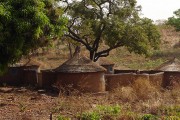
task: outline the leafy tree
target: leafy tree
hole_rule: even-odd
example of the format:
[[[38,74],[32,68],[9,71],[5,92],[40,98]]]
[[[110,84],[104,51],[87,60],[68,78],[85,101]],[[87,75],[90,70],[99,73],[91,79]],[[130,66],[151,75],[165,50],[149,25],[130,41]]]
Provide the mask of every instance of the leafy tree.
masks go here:
[[[108,56],[110,51],[117,48],[122,46],[126,46],[130,52],[134,52],[140,54],[149,54],[150,50],[158,48],[160,41],[160,35],[156,27],[150,19],[146,18],[140,19],[138,14],[142,7],[136,5],[136,0],[74,0],[70,1],[66,0],[61,0],[64,4],[65,15],[69,17],[68,31],[65,36],[70,38],[73,40],[82,44],[86,47],[90,54],[90,59],[94,61],[98,61],[99,57],[104,57]],[[109,47],[100,49],[100,44],[102,43],[106,44]]]
[[[176,10],[178,11],[174,11],[174,14],[175,16],[168,18],[168,20],[167,24],[171,25],[175,27],[177,31],[180,31],[180,9]]]
[[[0,72],[10,64],[14,63],[15,62],[20,59],[23,55],[28,55],[31,51],[43,46],[48,45],[52,40],[56,39],[61,36],[66,29],[65,25],[68,21],[63,17],[59,15],[62,15],[62,11],[58,6],[56,1],[50,0],[0,0],[0,55]]]

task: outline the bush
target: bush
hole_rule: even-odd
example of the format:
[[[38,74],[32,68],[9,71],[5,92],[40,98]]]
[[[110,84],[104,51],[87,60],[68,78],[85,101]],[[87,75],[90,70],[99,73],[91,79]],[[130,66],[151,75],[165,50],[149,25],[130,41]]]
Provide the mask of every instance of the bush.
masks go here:
[[[151,114],[146,114],[144,115],[143,115],[141,119],[144,120],[158,120],[158,117]]]
[[[121,107],[118,105],[114,106],[97,106],[93,111],[89,112],[82,113],[82,114],[78,116],[79,119],[84,120],[98,120],[107,118],[110,119],[113,117],[118,115],[121,111]]]
[[[57,120],[71,120],[71,118],[67,118],[63,116],[59,115],[57,118]]]

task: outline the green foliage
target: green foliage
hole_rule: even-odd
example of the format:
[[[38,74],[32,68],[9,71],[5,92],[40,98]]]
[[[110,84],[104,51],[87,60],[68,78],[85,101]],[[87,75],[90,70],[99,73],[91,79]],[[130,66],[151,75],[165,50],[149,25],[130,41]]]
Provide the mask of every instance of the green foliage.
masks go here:
[[[180,118],[180,117],[174,116],[166,116],[168,117],[164,117],[163,120],[179,120]]]
[[[176,10],[178,11],[174,11],[174,14],[175,16],[168,18],[168,20],[167,24],[171,25],[175,27],[177,31],[180,31],[180,9]]]
[[[140,10],[140,6],[136,6],[136,0],[122,0],[106,1],[92,0],[94,1],[88,0],[82,0],[80,1],[74,1],[68,4],[66,15],[70,16],[68,29],[69,33],[66,36],[77,42],[83,44],[90,52],[90,58],[95,61],[100,57],[104,57],[108,56],[110,51],[118,47],[127,46],[128,50],[135,53],[148,55],[152,49],[157,49],[160,42],[160,36],[159,32],[155,26],[150,19],[144,18],[139,18],[138,14]],[[108,47],[107,49],[103,50],[99,49],[101,43],[105,43]]]
[[[169,107],[161,107],[159,110],[160,115],[171,116],[175,116],[180,118],[180,106],[173,106]]]
[[[24,55],[28,55],[31,51],[36,49],[40,47],[48,45],[54,38],[57,38],[61,36],[66,29],[65,26],[66,22],[67,24],[67,19],[63,17],[62,16],[62,11],[59,7],[55,7],[56,3],[54,0],[1,0],[0,3],[0,59],[0,72],[10,64],[12,64],[18,60]]]
[[[57,120],[72,120],[69,118],[67,118],[63,116],[59,115],[57,118]]]
[[[144,114],[141,119],[144,120],[158,120],[158,117],[151,114]]]
[[[86,113],[82,113],[81,118],[83,120],[100,120],[101,117],[99,113],[95,112],[84,112]]]
[[[108,116],[109,117],[118,116],[116,115],[120,114],[121,110],[121,107],[118,105],[114,106],[97,106],[93,111],[87,112],[83,112],[79,117],[80,119],[85,120],[99,120],[104,118]]]
[[[118,105],[114,106],[98,106],[97,108],[101,114],[112,115],[118,115],[121,111],[121,107]]]

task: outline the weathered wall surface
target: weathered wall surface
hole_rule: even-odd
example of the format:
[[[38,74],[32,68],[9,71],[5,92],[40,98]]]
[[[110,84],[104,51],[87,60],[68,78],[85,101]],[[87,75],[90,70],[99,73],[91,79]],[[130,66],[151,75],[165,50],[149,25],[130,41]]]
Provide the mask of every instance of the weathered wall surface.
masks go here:
[[[149,80],[151,84],[156,86],[159,87],[163,85],[164,73],[165,72],[158,72],[160,73],[150,74],[149,75]]]
[[[51,88],[54,83],[56,82],[57,78],[56,73],[50,70],[45,70],[41,71],[42,75],[38,75],[43,77],[42,78],[38,80],[38,85],[43,88]]]
[[[164,87],[172,87],[178,85],[180,85],[180,72],[164,72],[163,86]]]
[[[106,82],[106,86],[107,90],[112,90],[118,88],[116,87],[121,87],[128,86],[132,84],[137,80],[148,80],[151,84],[156,86],[160,86],[162,85],[164,73],[162,71],[161,73],[149,74],[143,74],[127,73],[116,74],[110,75],[105,75]]]
[[[39,68],[35,66],[36,67],[32,66],[33,67],[29,66],[27,67],[9,67],[7,72],[2,76],[0,76],[0,84],[16,85],[28,84],[33,85],[37,84],[38,77],[37,76],[37,72]]]
[[[104,73],[102,72],[97,72],[95,73],[57,73],[57,81],[61,87],[68,87],[66,86],[70,87],[70,86],[75,89],[85,92],[104,92],[105,90],[105,86]]]
[[[121,73],[123,74],[113,74],[105,75],[106,85],[106,89],[107,91],[112,90],[118,87],[123,86],[127,86],[133,83],[134,81],[133,76],[136,74],[130,73],[123,73],[125,74]]]
[[[38,76],[37,72],[33,70],[24,70],[23,73],[22,77],[23,75],[23,78],[22,78],[25,84],[30,85],[36,85],[37,84]]]
[[[2,84],[17,85],[23,84],[25,82],[21,79],[23,78],[22,74],[23,76],[23,70],[19,67],[10,67],[6,73],[2,76],[0,76],[0,82],[1,86]]]

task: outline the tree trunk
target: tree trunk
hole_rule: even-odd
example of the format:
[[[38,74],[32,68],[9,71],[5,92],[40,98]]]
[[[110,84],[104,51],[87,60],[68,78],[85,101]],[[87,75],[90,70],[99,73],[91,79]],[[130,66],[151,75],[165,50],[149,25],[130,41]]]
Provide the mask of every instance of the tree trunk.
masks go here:
[[[93,62],[95,59],[95,52],[96,51],[92,50],[90,52],[90,58]]]
[[[70,58],[74,57],[73,56],[71,43],[69,42],[68,41],[68,46],[70,54]]]

